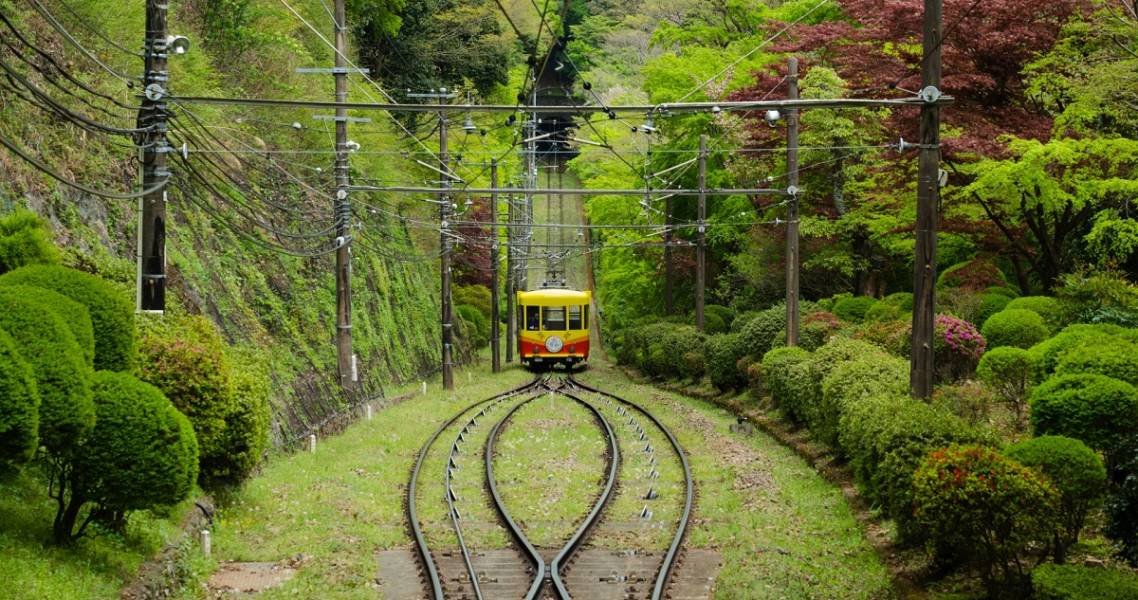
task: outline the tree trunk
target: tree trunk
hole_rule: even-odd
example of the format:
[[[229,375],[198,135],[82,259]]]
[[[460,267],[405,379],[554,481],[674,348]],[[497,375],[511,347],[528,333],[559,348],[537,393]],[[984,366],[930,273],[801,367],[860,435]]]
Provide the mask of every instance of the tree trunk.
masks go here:
[[[57,514],[54,525],[54,538],[56,543],[62,545],[70,544],[74,539],[72,534],[80,511],[86,500],[73,493],[72,494],[65,507],[61,512]]]

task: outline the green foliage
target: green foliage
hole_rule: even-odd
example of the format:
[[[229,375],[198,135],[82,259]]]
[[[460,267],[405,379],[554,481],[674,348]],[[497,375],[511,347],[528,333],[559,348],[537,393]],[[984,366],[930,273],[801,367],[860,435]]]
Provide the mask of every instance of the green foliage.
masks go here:
[[[1100,374],[1130,383],[1132,385],[1138,385],[1138,343],[1129,342],[1088,340],[1088,343],[1079,346],[1077,351],[1064,353],[1057,364],[1055,375],[1085,374]]]
[[[729,325],[735,318],[734,312],[729,308],[718,305],[706,305],[704,315],[704,330],[708,335],[727,333],[729,330]]]
[[[942,552],[946,550],[969,561],[979,571],[990,598],[1022,598],[1028,593],[1029,583],[1020,557],[1032,544],[1047,541],[1054,526],[1058,494],[1052,485],[1042,476],[989,448],[977,446],[954,446],[932,452],[920,465],[913,476],[913,510],[915,519],[926,531],[931,545]]]
[[[816,311],[806,314],[802,319],[799,334],[799,344],[802,348],[812,351],[821,347],[830,341],[842,327],[840,320],[833,314],[825,311]]]
[[[984,289],[984,294],[995,294],[1002,295],[1010,299],[1014,299],[1020,296],[1019,292],[1007,286],[995,286]]]
[[[74,337],[81,350],[84,364],[92,367],[94,358],[95,344],[93,327],[88,309],[83,305],[61,294],[46,289],[27,286],[19,286],[13,285],[0,287],[0,294],[10,293],[25,298],[33,299],[61,317]]]
[[[884,304],[896,306],[902,311],[908,312],[912,311],[914,299],[912,292],[896,292],[886,296],[881,300]]]
[[[17,349],[13,340],[8,334],[0,330],[0,475],[7,467],[27,461],[32,457],[38,446],[39,412],[40,399],[35,383],[34,372]]]
[[[996,391],[1012,407],[1017,419],[1017,427],[1023,423],[1028,398],[1039,367],[1038,355],[1031,351],[1011,346],[1001,346],[990,350],[982,356],[977,367],[977,376],[986,384]]]
[[[809,412],[813,407],[809,405],[808,401],[815,383],[811,378],[809,364],[812,357],[811,353],[799,347],[779,347],[771,350],[763,356],[761,364],[766,384],[776,405],[780,407],[791,421],[800,424],[807,422]]]
[[[94,424],[95,412],[91,389],[91,368],[84,363],[82,351],[62,317],[40,302],[35,289],[22,288],[0,292],[0,329],[8,333],[33,373],[41,400],[39,411],[39,441],[54,455],[67,455],[88,434]]]
[[[818,411],[819,417],[811,430],[817,438],[832,446],[838,446],[838,430],[841,417],[854,404],[874,397],[889,396],[902,396],[909,391],[909,361],[875,352],[838,363],[821,382],[822,396]]]
[[[453,301],[456,306],[461,305],[469,305],[477,308],[482,313],[486,320],[491,319],[491,292],[486,286],[480,285],[471,285],[467,286],[455,286],[453,292]]]
[[[31,264],[59,264],[59,252],[52,241],[52,234],[47,223],[32,211],[20,209],[0,218],[0,274]]]
[[[1032,310],[1042,317],[1050,330],[1057,331],[1065,325],[1066,310],[1058,299],[1048,296],[1025,296],[1014,299],[1006,305],[1005,310],[1020,309]]]
[[[488,317],[484,315],[478,307],[466,304],[459,304],[454,308],[458,315],[468,326],[466,333],[469,339],[467,340],[470,344],[472,348],[480,348],[484,347],[489,343],[491,326]]]
[[[1088,251],[1096,260],[1099,264],[1106,265],[1125,264],[1134,254],[1138,247],[1138,220],[1121,216],[1117,210],[1109,209],[1100,212],[1095,218],[1091,230],[1085,237]]]
[[[709,335],[705,344],[706,358],[706,369],[712,384],[721,390],[735,389],[745,384],[746,380],[737,367],[738,361],[748,353],[748,345],[743,335],[735,333]]]
[[[980,296],[980,304],[976,312],[975,318],[975,322],[983,323],[992,315],[1002,311],[1007,307],[1013,299],[1012,297],[1001,293],[987,292]]]
[[[191,424],[158,389],[124,373],[101,371],[93,375],[97,419],[94,431],[71,464],[71,504],[92,502],[109,511],[122,512],[175,504],[185,498],[193,488],[198,472],[198,448]]]
[[[0,276],[0,285],[27,285],[51,290],[82,304],[88,309],[94,333],[95,345],[94,365],[97,370],[133,371],[136,364],[137,343],[132,304],[125,295],[106,282],[92,275],[64,267],[35,265],[24,267]]]
[[[996,396],[989,388],[978,382],[966,380],[960,383],[940,385],[934,389],[931,404],[955,415],[971,425],[976,426],[987,422],[991,407],[996,400]]]
[[[999,267],[990,259],[977,257],[971,260],[955,264],[942,271],[938,277],[936,287],[940,289],[951,288],[963,288],[968,291],[974,292],[995,286],[1007,286],[1008,282]]]
[[[1062,285],[1056,290],[1056,296],[1063,300],[1070,312],[1069,319],[1081,323],[1112,324],[1133,328],[1138,327],[1138,287],[1133,284],[1120,272],[1102,270],[1104,271],[1077,271],[1060,277]]]
[[[226,355],[226,347],[212,323],[203,317],[189,317],[183,320],[169,323],[164,327],[153,327],[145,331],[140,346],[140,379],[158,388],[192,423],[199,447],[203,466],[225,460],[226,445],[225,434],[227,417],[235,410],[234,389],[231,364]],[[213,475],[203,470],[203,482]]]
[[[636,327],[625,330],[617,358],[626,364],[632,364],[649,376],[669,378],[697,378],[702,376],[704,369],[703,360],[706,335],[700,333],[692,326],[665,322]]]
[[[1131,572],[1078,565],[1067,565],[1045,564],[1034,569],[1031,574],[1032,586],[1035,600],[1133,600],[1138,597],[1138,577]]]
[[[1109,453],[1119,447],[1126,437],[1138,431],[1138,391],[1128,383],[1100,375],[1062,375],[1051,378],[1036,388],[1031,395],[1031,422],[1035,435],[1060,435],[1081,440],[1092,448]]]
[[[1132,566],[1138,566],[1138,436],[1131,436],[1126,439],[1121,448],[1117,448],[1111,455],[1113,462],[1111,470],[1111,478],[1114,483],[1106,502],[1106,510],[1108,521],[1105,533],[1118,543],[1120,555]]]
[[[1084,525],[1087,513],[1101,502],[1106,489],[1107,476],[1104,464],[1096,452],[1079,440],[1060,436],[1043,436],[1016,443],[1005,450],[1006,455],[1026,466],[1038,469],[1050,480],[1060,494],[1059,511],[1059,526],[1055,533],[1052,550],[1057,563],[1064,563],[1068,548],[1077,542]]]
[[[743,336],[749,347],[748,353],[757,356],[761,356],[777,345],[782,345],[785,340],[786,306],[780,303],[760,312],[749,321],[745,323],[739,331]],[[781,331],[783,338],[779,337]]]
[[[986,320],[981,328],[981,332],[986,341],[989,348],[994,348],[1002,346],[1010,346],[1022,348],[1029,348],[1049,337],[1049,332],[1042,317],[1033,311],[1022,309],[1011,309],[1002,311],[993,315]]]
[[[1042,378],[1055,372],[1059,363],[1067,353],[1086,345],[1103,344],[1126,344],[1138,342],[1138,330],[1130,330],[1111,324],[1074,324],[1065,328],[1058,334],[1034,346],[1030,349],[1038,361],[1039,374]]]
[[[854,339],[862,340],[871,343],[884,349],[893,355],[903,357],[909,354],[911,331],[911,323],[906,321],[895,320],[880,322],[867,322],[858,327],[853,334]]]
[[[885,302],[886,301],[878,301],[870,306],[865,312],[863,320],[867,322],[883,322],[899,320],[902,314],[902,309],[899,305]]]
[[[225,418],[225,426],[219,452],[211,456],[202,456],[201,475],[206,487],[212,489],[227,486],[236,486],[245,480],[257,466],[268,445],[271,414],[269,404],[270,386],[270,374],[265,366],[246,363],[234,366],[233,375],[234,405]]]
[[[832,312],[841,319],[845,321],[857,323],[861,322],[865,319],[870,308],[876,304],[877,300],[871,297],[865,296],[858,296],[856,297],[844,298],[835,302]]]

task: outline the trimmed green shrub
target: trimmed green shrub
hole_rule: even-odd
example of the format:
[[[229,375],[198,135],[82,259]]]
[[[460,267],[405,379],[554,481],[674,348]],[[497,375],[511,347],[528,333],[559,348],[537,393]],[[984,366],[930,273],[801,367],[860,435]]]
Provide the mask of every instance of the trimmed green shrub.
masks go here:
[[[978,257],[968,261],[955,264],[942,271],[938,277],[936,285],[937,289],[950,288],[962,288],[972,291],[979,291],[993,286],[1006,287],[1008,283],[1005,276],[992,260]]]
[[[817,349],[827,343],[841,329],[842,324],[838,318],[830,312],[822,311],[815,311],[807,314],[803,317],[799,334],[799,345],[805,349],[812,351]]]
[[[480,348],[484,347],[489,343],[490,337],[490,323],[488,318],[476,307],[468,304],[460,304],[455,307],[455,310],[462,319],[470,326],[466,332],[469,337],[468,341],[472,348]]]
[[[709,335],[716,334],[720,334],[728,332],[729,328],[727,324],[719,314],[713,313],[706,313],[704,316],[704,332]]]
[[[94,367],[99,370],[133,371],[136,365],[137,345],[133,306],[127,296],[96,276],[60,266],[32,265],[20,268],[0,276],[0,285],[26,285],[52,290],[86,306],[90,314],[95,340]]]
[[[0,473],[4,469],[31,459],[38,447],[39,413],[40,398],[35,385],[34,372],[17,350],[12,338],[0,329]]]
[[[219,452],[212,456],[201,456],[200,475],[207,488],[214,489],[221,487],[238,485],[248,477],[257,466],[268,445],[268,436],[271,418],[269,403],[270,390],[268,370],[243,366],[233,370],[234,407],[225,418],[225,426]]]
[[[909,389],[909,363],[901,359],[876,352],[838,363],[822,381],[822,399],[818,409],[818,418],[812,431],[818,439],[833,446],[838,446],[838,429],[841,417],[851,404],[873,397],[905,395]]]
[[[746,311],[738,313],[730,323],[730,330],[733,332],[741,332],[746,325],[752,320],[759,315],[761,311],[755,311]]]
[[[879,322],[899,320],[903,310],[898,306],[894,304],[890,304],[883,301],[878,301],[868,308],[865,312],[863,322]]]
[[[852,338],[871,343],[882,348],[894,356],[907,357],[909,353],[911,330],[911,322],[896,320],[884,322],[868,322],[858,326]]]
[[[1083,528],[1088,511],[1102,501],[1106,488],[1107,476],[1105,468],[1097,453],[1079,440],[1061,436],[1042,436],[1017,443],[1007,448],[1005,454],[1026,466],[1039,469],[1052,483],[1060,494],[1059,510],[1060,522],[1052,543],[1052,550],[1055,561],[1061,565],[1065,561],[1067,551],[1077,540]]]
[[[930,453],[913,475],[913,514],[916,522],[925,530],[931,545],[940,553],[947,551],[970,562],[979,572],[990,598],[1024,598],[1030,593],[1030,582],[1020,557],[1031,544],[1047,541],[1054,527],[1058,493],[1043,476],[989,448],[978,446],[955,446]]]
[[[1100,374],[1127,382],[1133,385],[1138,385],[1138,344],[1117,340],[1113,342],[1108,341],[1094,342],[1079,346],[1077,351],[1064,353],[1055,369],[1055,375],[1082,374]]]
[[[1116,325],[1104,324],[1074,324],[1066,327],[1058,334],[1031,347],[1031,352],[1036,355],[1039,362],[1038,377],[1043,378],[1055,372],[1059,362],[1066,352],[1084,345],[1100,343],[1127,343],[1138,342],[1138,330],[1128,329]]]
[[[51,310],[61,317],[73,335],[82,352],[84,363],[89,366],[93,366],[94,350],[94,333],[89,311],[85,306],[61,294],[46,289],[27,286],[17,286],[13,285],[0,287],[0,294],[9,293],[14,293],[22,297],[36,300],[41,305]]]
[[[960,383],[941,385],[934,389],[931,404],[955,415],[971,425],[975,426],[986,421],[990,413],[990,408],[995,402],[995,395],[989,388],[978,382],[969,380]]]
[[[907,312],[912,311],[914,302],[914,295],[910,292],[896,292],[886,296],[880,301],[883,303],[899,307],[901,311]]]
[[[215,459],[224,460],[226,419],[235,409],[232,368],[226,354],[226,346],[212,323],[203,317],[190,317],[181,322],[171,322],[166,330],[156,328],[146,331],[140,345],[140,379],[160,389],[174,406],[188,417],[194,428],[203,462]]]
[[[980,331],[987,342],[988,347],[993,348],[1003,346],[1010,346],[1022,348],[1029,348],[1047,338],[1049,333],[1042,317],[1033,311],[1021,309],[1003,310],[986,319]]]
[[[985,322],[990,316],[1004,310],[1012,300],[1011,296],[995,293],[986,293],[980,296],[980,303],[975,315],[976,322],[981,323]]]
[[[1120,271],[1097,270],[1076,272],[1062,276],[1062,285],[1054,291],[1056,296],[1060,298],[1069,312],[1068,320],[1081,323],[1110,323],[1127,327],[1138,327],[1138,287],[1129,281],[1126,274]]]
[[[697,331],[694,326],[669,323],[656,323],[626,331],[624,341],[626,358],[641,371],[650,376],[674,378],[682,377],[695,378],[702,376],[705,335]],[[695,356],[685,357],[689,352],[700,356],[698,361]]]
[[[875,298],[867,296],[857,296],[842,299],[835,302],[832,312],[842,320],[850,322],[859,323],[865,320],[867,312],[878,302]]]
[[[774,347],[783,345],[785,341],[786,308],[784,304],[780,303],[762,311],[745,324],[739,331],[749,345],[748,353],[760,357]]]
[[[1118,543],[1120,555],[1132,566],[1138,566],[1138,434],[1127,438],[1123,444],[1112,453],[1113,463],[1110,470],[1110,478],[1114,482],[1106,502],[1106,510],[1108,521],[1105,534]]]
[[[0,219],[0,274],[31,264],[58,264],[60,260],[59,253],[52,241],[52,234],[47,223],[34,213],[24,209],[19,209]]]
[[[1012,288],[1007,286],[993,286],[985,289],[984,294],[993,294],[1002,295],[1010,299],[1018,298],[1020,296],[1019,292]]]
[[[773,402],[783,410],[791,421],[800,424],[805,423],[808,407],[804,401],[808,395],[807,390],[813,386],[809,365],[811,353],[799,347],[782,347],[773,349],[762,357],[762,370]]]
[[[724,333],[728,332],[731,324],[735,318],[735,313],[729,308],[724,306],[712,304],[708,304],[704,306],[705,326],[705,333],[709,334]],[[712,326],[712,320],[716,320],[714,330]]]
[[[455,286],[453,292],[453,301],[455,306],[464,305],[474,306],[481,313],[485,320],[489,321],[492,315],[491,304],[491,291],[485,286],[477,284],[466,286]]]
[[[1022,427],[1027,406],[1027,399],[1032,387],[1038,367],[1037,355],[1031,351],[1011,346],[1001,346],[990,350],[982,356],[977,367],[977,377],[993,389],[1011,406],[1016,417],[1017,429]]]
[[[737,333],[728,333],[708,336],[705,346],[706,356],[706,369],[712,383],[720,390],[736,389],[746,384],[746,378],[739,370],[737,366],[739,359],[748,354],[748,347],[742,335]]]
[[[1065,323],[1065,310],[1060,301],[1054,297],[1044,296],[1023,296],[1014,299],[1007,305],[1005,309],[1022,309],[1034,311],[1041,316],[1050,329],[1058,331]]]
[[[28,294],[26,289],[0,292],[0,328],[8,333],[33,373],[41,400],[39,411],[39,442],[56,456],[68,454],[88,433],[94,424],[95,408],[91,390],[91,368],[84,363],[82,351],[63,319],[36,299],[34,288]]]
[[[55,528],[56,540],[65,542],[83,534],[82,530],[74,532],[76,519],[83,505],[91,501],[106,511],[123,512],[174,504],[185,498],[193,488],[198,473],[198,448],[190,423],[158,389],[127,374],[103,371],[93,375],[97,419],[95,429],[72,461],[68,499],[65,506],[61,505]]]
[[[1118,570],[1071,565],[1044,564],[1034,569],[1031,574],[1032,586],[1035,600],[1138,600],[1138,576],[1132,573]]]
[[[1109,453],[1120,445],[1127,436],[1138,432],[1138,391],[1128,383],[1101,375],[1084,375],[1057,375],[1037,387],[1031,394],[1031,422],[1035,435],[1060,435],[1081,440],[1092,448]]]

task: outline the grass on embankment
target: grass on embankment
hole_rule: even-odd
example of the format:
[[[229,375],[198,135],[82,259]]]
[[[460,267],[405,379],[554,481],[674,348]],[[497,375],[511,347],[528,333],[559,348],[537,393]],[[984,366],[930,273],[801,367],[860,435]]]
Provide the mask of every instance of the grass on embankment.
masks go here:
[[[46,480],[35,466],[28,466],[20,473],[0,478],[0,590],[0,597],[15,600],[58,600],[118,598],[121,588],[134,578],[140,565],[160,551],[165,544],[178,538],[180,521],[192,505],[189,501],[170,509],[168,516],[145,511],[131,513],[125,535],[100,530],[94,526],[88,527],[88,535],[69,547],[59,547],[52,543],[52,523],[55,513],[55,502],[47,496]]]
[[[688,451],[697,482],[696,512],[686,546],[716,549],[725,563],[716,580],[716,597],[731,600],[774,598],[889,598],[889,574],[867,540],[840,491],[829,484],[792,452],[763,434],[744,436],[730,432],[735,417],[718,408],[631,382],[609,367],[595,366],[579,378],[644,405],[662,418]],[[415,453],[438,424],[468,403],[527,381],[530,375],[515,367],[493,377],[485,363],[476,368],[473,384],[459,372],[457,401],[433,383],[428,394],[377,412],[373,421],[354,424],[341,436],[319,441],[317,453],[275,458],[220,516],[214,535],[215,557],[222,560],[279,561],[303,555],[297,577],[259,597],[375,598],[376,551],[410,545],[403,516],[405,485]],[[552,504],[550,518],[575,517]]]

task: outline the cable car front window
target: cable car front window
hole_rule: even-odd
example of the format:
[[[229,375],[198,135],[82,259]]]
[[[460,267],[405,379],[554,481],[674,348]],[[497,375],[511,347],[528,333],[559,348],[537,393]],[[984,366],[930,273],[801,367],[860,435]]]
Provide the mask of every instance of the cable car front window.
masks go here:
[[[568,309],[568,330],[579,330],[584,329],[582,321],[582,306],[578,305],[571,305]]]
[[[542,326],[543,330],[562,331],[566,329],[565,307],[543,307],[543,321]]]
[[[540,307],[536,306],[527,306],[525,308],[526,320],[525,318],[526,328],[529,331],[539,331],[539,313]]]

